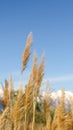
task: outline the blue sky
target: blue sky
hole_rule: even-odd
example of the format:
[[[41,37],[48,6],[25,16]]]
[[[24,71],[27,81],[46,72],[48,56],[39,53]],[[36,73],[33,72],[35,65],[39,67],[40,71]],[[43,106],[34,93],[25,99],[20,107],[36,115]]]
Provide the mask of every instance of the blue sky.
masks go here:
[[[44,84],[47,79],[51,80],[50,81],[50,83],[52,87],[52,89],[60,89],[61,87],[65,87],[65,89],[73,91],[73,0],[30,0],[32,1],[24,0],[11,0],[13,1],[7,0],[4,0],[0,1],[0,82],[3,82],[6,77],[9,78],[10,73],[14,76],[15,86],[15,87],[19,87],[15,85],[19,83],[20,76],[21,62],[21,60],[22,54],[25,46],[26,38],[29,32],[33,32],[33,41],[32,52],[36,51],[38,55],[38,60],[39,60],[43,52],[45,52],[45,69]],[[26,70],[23,75],[23,79],[25,83],[28,78],[28,76],[31,69],[32,59],[32,55],[31,58]]]

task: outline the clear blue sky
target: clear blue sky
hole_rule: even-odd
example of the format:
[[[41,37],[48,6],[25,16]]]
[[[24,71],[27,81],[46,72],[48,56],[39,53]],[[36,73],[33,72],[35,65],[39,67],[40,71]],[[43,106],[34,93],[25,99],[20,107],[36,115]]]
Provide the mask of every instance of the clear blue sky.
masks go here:
[[[17,83],[19,78],[19,74],[21,66],[21,59],[25,44],[28,33],[31,32],[33,33],[33,44],[32,51],[36,50],[36,51],[38,55],[39,59],[43,51],[45,52],[45,75],[44,80],[49,79],[51,85],[53,89],[59,89],[64,86],[66,90],[72,90],[73,92],[73,0],[23,0],[4,0],[0,1],[0,82],[3,82],[6,77],[8,78],[11,73],[13,74],[15,83]],[[31,59],[25,72],[24,73],[24,79],[25,81],[28,74],[31,69],[31,63]]]

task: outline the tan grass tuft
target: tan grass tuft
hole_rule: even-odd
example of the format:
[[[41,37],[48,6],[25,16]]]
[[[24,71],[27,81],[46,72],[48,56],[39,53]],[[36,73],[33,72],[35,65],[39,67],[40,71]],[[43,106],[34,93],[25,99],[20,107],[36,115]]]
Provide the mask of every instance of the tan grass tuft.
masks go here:
[[[36,82],[37,86],[36,84],[37,93],[38,92],[41,86],[42,80],[43,80],[44,72],[44,59],[45,57],[43,53],[39,66],[38,65],[37,75]]]
[[[32,37],[32,33],[30,33],[27,38],[26,44],[22,58],[22,63],[21,74],[23,72],[27,64],[29,57],[31,53],[31,49]]]
[[[9,100],[12,101],[13,97],[13,91],[14,93],[13,86],[13,82],[12,75],[10,75],[10,79],[9,90]]]
[[[5,85],[3,95],[4,93],[3,100],[3,104],[4,110],[5,108],[8,104],[9,100],[9,92],[8,87],[9,85],[7,80],[5,80]]]

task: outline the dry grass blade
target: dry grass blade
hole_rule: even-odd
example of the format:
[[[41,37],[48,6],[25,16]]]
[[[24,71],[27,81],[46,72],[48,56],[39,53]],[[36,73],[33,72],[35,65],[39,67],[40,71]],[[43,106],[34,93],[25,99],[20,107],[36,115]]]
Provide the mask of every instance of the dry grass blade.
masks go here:
[[[23,93],[22,87],[22,83],[20,83],[19,91],[18,92],[17,101],[15,102],[14,109],[14,115],[13,113],[14,117],[15,122],[16,121],[20,120],[20,115],[21,115],[20,111],[21,107],[22,104],[21,104]]]
[[[65,113],[66,115],[65,110],[65,93],[63,88],[62,91],[62,95],[60,101],[59,111],[58,115],[59,113],[58,118],[58,128],[62,130],[65,130]]]
[[[5,108],[8,104],[9,96],[9,92],[8,87],[9,85],[7,80],[5,80],[5,85],[4,90],[3,94],[4,93],[3,100],[3,104],[4,110]]]
[[[22,58],[22,63],[21,74],[23,72],[27,64],[29,57],[31,53],[31,49],[32,39],[32,33],[30,33],[27,38],[26,44]]]
[[[45,112],[46,124],[45,128],[46,126],[46,130],[51,130],[51,122],[50,109],[50,101],[51,103],[50,98],[50,89],[49,82],[47,82],[46,87],[46,97],[44,102],[45,108]]]
[[[23,95],[23,91],[22,86],[23,88],[22,83],[21,81],[18,93],[17,100],[15,103],[13,111],[13,115],[14,123],[14,130],[18,130],[19,127],[20,129],[21,120],[23,116],[24,111],[22,112],[24,106],[23,101],[24,103]],[[21,109],[22,109],[22,110],[21,111]]]
[[[13,82],[12,75],[11,74],[10,79],[9,92],[9,99],[12,100],[13,96]]]
[[[37,71],[37,77],[36,81],[37,79],[36,83],[38,84],[36,86],[37,92],[41,86],[42,80],[43,80],[44,72],[44,54],[41,59],[40,64]]]
[[[49,115],[50,109],[50,102],[51,104],[50,97],[50,87],[48,82],[47,81],[46,88],[46,92],[45,105],[45,109],[46,119],[47,121],[47,116]]]
[[[56,129],[58,125],[58,119],[59,113],[58,115],[59,109],[58,102],[56,100],[56,106],[54,115],[51,128],[52,130],[56,130]]]
[[[25,97],[24,104],[25,118],[25,130],[27,130],[27,124],[28,116],[28,112],[30,112],[33,100],[33,84],[31,80],[30,81],[31,77],[30,75],[30,78],[25,91]]]
[[[31,75],[33,82],[33,83],[36,82],[37,70],[37,56],[35,52],[34,55],[32,70]]]

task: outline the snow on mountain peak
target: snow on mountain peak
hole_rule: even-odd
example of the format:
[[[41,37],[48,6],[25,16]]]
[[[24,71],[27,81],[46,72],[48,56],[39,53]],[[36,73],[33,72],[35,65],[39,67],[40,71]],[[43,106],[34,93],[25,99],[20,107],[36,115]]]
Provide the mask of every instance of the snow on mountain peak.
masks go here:
[[[51,92],[51,97],[50,95],[51,99],[55,100],[59,98],[61,98],[62,94],[62,92],[63,91],[59,90],[55,92]],[[70,100],[71,97],[73,100],[73,92],[69,91],[65,91],[65,100],[71,101]],[[46,92],[42,92],[42,96],[45,100],[46,96]]]
[[[4,90],[0,89],[0,98],[4,97],[3,96],[3,91]]]

